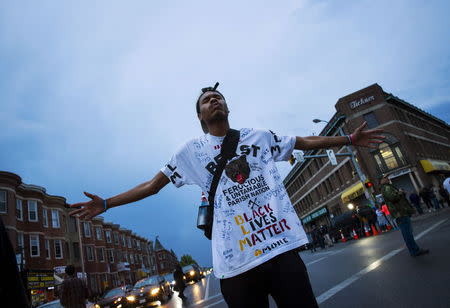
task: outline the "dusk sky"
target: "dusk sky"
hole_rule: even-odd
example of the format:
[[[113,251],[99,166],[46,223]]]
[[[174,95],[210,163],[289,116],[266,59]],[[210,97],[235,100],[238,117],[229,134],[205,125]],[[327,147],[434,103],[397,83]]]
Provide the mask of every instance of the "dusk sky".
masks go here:
[[[17,173],[25,183],[43,186],[49,194],[66,197],[68,204],[86,200],[83,190],[107,198],[129,189],[153,177],[183,142],[202,133],[195,111],[195,102],[201,88],[220,82],[219,90],[225,95],[229,106],[231,127],[270,128],[279,135],[317,135],[324,125],[311,122],[315,118],[328,119],[335,113],[334,105],[339,98],[377,82],[385,90],[448,122],[450,116],[450,1],[299,1],[0,1],[0,118],[2,125],[0,136],[0,170]],[[159,194],[136,203],[112,209],[103,215],[106,221],[117,223],[151,240],[159,235],[161,243],[179,256],[190,253],[202,266],[212,265],[210,243],[195,226],[201,193],[198,187],[186,186],[178,189],[170,184]],[[286,175],[291,168],[288,163],[280,163],[281,174]]]

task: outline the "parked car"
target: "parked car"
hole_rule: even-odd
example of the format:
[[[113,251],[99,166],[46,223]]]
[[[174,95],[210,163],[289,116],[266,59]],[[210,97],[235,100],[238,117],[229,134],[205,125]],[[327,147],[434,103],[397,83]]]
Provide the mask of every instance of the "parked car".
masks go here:
[[[133,301],[136,308],[145,307],[148,305],[159,305],[166,302],[172,297],[173,293],[170,283],[161,276],[156,275],[140,280],[134,285],[133,290],[128,293],[127,298],[128,301]]]
[[[127,308],[131,308],[135,307],[134,301],[129,298],[126,291],[124,287],[118,287],[105,292],[101,298],[95,303],[94,308],[114,308],[118,307]]]
[[[169,282],[172,288],[172,291],[175,284],[175,280],[173,274],[174,273],[169,273],[163,276],[165,280]]]
[[[195,264],[191,264],[191,265],[184,266],[182,269],[184,274],[185,280],[187,282],[188,282],[192,281],[197,282],[203,278],[204,277],[199,267]]]

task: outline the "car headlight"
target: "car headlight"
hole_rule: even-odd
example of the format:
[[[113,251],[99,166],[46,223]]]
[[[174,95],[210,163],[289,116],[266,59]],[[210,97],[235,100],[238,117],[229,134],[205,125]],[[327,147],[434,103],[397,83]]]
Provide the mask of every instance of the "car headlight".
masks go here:
[[[128,296],[126,297],[127,301],[132,302],[134,302],[136,299],[137,298],[133,295]]]
[[[171,283],[172,285],[176,285],[174,284],[176,283],[174,279]]]
[[[114,302],[114,304],[115,304],[121,301],[122,299],[122,297],[117,298]]]
[[[192,276],[194,276],[195,272],[196,271],[191,270],[189,274]]]
[[[150,292],[151,295],[157,295],[155,294],[159,293],[160,289],[158,288],[153,288]]]
[[[95,303],[94,308],[101,308],[100,305],[96,304]]]

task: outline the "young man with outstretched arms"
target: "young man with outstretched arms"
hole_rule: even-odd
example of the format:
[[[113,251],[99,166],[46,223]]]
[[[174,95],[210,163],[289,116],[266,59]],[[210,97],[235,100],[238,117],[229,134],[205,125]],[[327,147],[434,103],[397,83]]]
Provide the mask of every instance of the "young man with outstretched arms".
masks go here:
[[[268,295],[271,294],[279,307],[317,307],[304,263],[294,249],[308,242],[306,235],[287,194],[275,162],[289,159],[293,149],[306,150],[326,148],[348,144],[356,146],[370,147],[382,142],[381,130],[364,130],[365,122],[350,135],[330,137],[322,136],[299,137],[291,136],[278,136],[272,131],[247,128],[239,130],[240,136],[236,151],[236,155],[227,162],[218,184],[215,197],[212,239],[212,248],[214,273],[220,280],[221,290],[225,300],[230,307],[268,307]],[[92,200],[71,205],[79,208],[71,214],[79,214],[81,218],[91,218],[102,213],[110,208],[137,201],[157,193],[171,181],[177,188],[187,184],[197,184],[204,192],[208,192],[220,158],[220,150],[224,137],[230,128],[228,120],[229,111],[223,95],[216,89],[217,85],[213,88],[204,88],[196,103],[197,114],[206,135],[187,141],[174,155],[167,165],[158,172],[153,179],[119,195],[106,199],[84,192]]]

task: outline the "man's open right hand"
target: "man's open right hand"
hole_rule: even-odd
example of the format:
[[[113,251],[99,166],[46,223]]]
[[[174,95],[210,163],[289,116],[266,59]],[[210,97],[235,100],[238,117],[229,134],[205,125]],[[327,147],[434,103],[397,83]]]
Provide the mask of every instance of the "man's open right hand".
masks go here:
[[[91,194],[87,192],[84,192],[85,195],[91,199],[90,201],[77,203],[70,205],[70,208],[78,208],[70,213],[70,217],[78,214],[80,219],[86,219],[88,220],[104,212],[105,212],[104,205],[104,200],[98,196]]]

